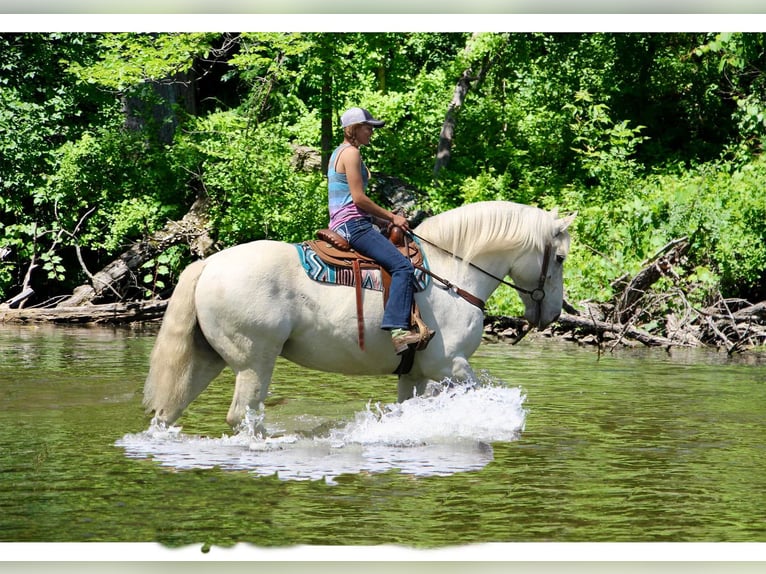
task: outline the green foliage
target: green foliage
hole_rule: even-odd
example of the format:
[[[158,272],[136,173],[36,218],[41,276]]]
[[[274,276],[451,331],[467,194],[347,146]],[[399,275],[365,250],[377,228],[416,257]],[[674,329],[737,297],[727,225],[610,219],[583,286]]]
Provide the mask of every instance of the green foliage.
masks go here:
[[[61,56],[78,54],[85,60],[93,54],[87,45],[87,35],[31,34],[0,34],[0,209],[20,216],[27,208],[26,199],[28,192],[41,184],[53,150],[72,137],[76,137],[89,122],[101,120],[101,106],[105,103],[103,96],[91,90],[84,90],[59,81],[64,67],[58,61]]]
[[[196,57],[207,57],[210,51],[211,43],[220,35],[207,33],[154,34],[118,33],[100,35],[97,41],[99,56],[97,61],[84,64],[74,59],[63,61],[69,65],[68,71],[80,80],[89,84],[95,84],[121,93],[149,81],[161,81],[171,79],[190,70]]]
[[[389,91],[385,94],[373,91],[357,93],[356,99],[345,100],[337,109],[343,110],[356,104],[367,108],[386,120],[386,127],[375,131],[369,148],[365,149],[365,160],[371,170],[400,177],[418,188],[428,188],[432,182],[433,157],[438,141],[439,130],[444,119],[444,112],[440,106],[449,96],[451,88],[447,87],[443,71],[429,73],[425,72],[413,82],[412,89],[406,92]],[[338,133],[338,144],[342,134]]]
[[[644,179],[636,179],[628,199],[621,199],[598,205],[575,204],[583,198],[572,192],[570,206],[579,210],[574,232],[576,238],[567,269],[568,286],[573,300],[592,298],[604,301],[610,297],[609,284],[624,273],[635,273],[640,269],[642,262],[651,258],[665,245],[676,238],[688,237],[692,245],[683,266],[685,286],[698,301],[704,300],[717,288],[728,297],[761,298],[766,267],[766,190],[766,162],[761,159],[733,172],[728,164],[706,164],[698,169]]]
[[[115,251],[128,241],[136,239],[163,224],[167,219],[183,214],[183,204],[189,192],[184,186],[186,175],[164,148],[148,145],[142,134],[125,131],[113,126],[86,133],[78,140],[67,143],[56,152],[54,167],[44,187],[38,188],[33,195],[35,202],[42,211],[57,207],[59,224],[67,229],[74,229],[85,214],[94,209],[80,229],[80,240],[94,248]]]
[[[674,185],[661,181],[662,188],[654,191],[660,197],[668,214],[670,232],[675,234],[686,233],[693,239],[693,259],[700,265],[708,267],[719,275],[723,292],[734,296],[748,297],[763,289],[766,266],[766,187],[766,162],[760,158],[734,171],[727,165],[711,165],[687,174]]]
[[[19,285],[33,257],[50,251],[54,231],[59,229],[56,219],[62,212],[55,203],[43,206],[38,199],[39,190],[44,187],[55,159],[57,149],[71,139],[76,139],[92,124],[98,124],[108,117],[111,99],[89,87],[74,85],[64,80],[66,65],[61,62],[62,58],[76,57],[88,62],[95,54],[92,34],[0,34],[0,248],[5,254],[0,263],[0,299],[8,295],[11,285]],[[60,260],[46,262],[45,278],[60,279],[62,275]]]
[[[140,269],[140,282],[145,298],[154,298],[160,296],[167,296],[186,263],[187,257],[187,249],[181,245],[170,247],[156,257],[144,263]]]
[[[62,281],[65,276],[65,268],[62,264],[62,258],[54,253],[47,252],[40,255],[40,260],[42,263],[42,269],[47,272],[48,279]]]
[[[327,223],[326,182],[322,174],[295,168],[294,146],[320,148],[328,120],[334,121],[333,144],[341,139],[336,120],[345,108],[360,104],[387,121],[363,152],[371,171],[399,177],[422,191],[421,204],[435,213],[472,201],[501,199],[578,212],[566,274],[568,299],[609,299],[613,279],[635,271],[669,241],[687,235],[693,243],[682,268],[681,287],[698,302],[719,288],[727,296],[766,298],[765,162],[761,157],[766,120],[766,42],[762,34],[521,34],[347,33],[129,34],[0,34],[0,300],[18,288],[33,257],[40,265],[32,277],[45,292],[63,291],[85,279],[73,249],[78,248],[92,269],[118,255],[128,244],[182,215],[200,192],[209,194],[214,235],[222,246],[265,237],[299,242]],[[143,268],[137,282],[148,297],[167,293],[188,256],[182,247],[155,258]],[[433,167],[441,129],[457,80],[467,73],[472,85],[457,113],[450,162],[433,182]],[[501,288],[489,303],[491,312],[519,312],[518,296]],[[192,85],[203,100],[191,103]]]
[[[289,133],[281,133],[279,125],[263,124],[256,127],[250,126],[246,117],[232,111],[212,114],[195,122],[188,134],[179,141],[175,153],[184,156],[184,161],[195,163],[201,182],[212,201],[211,215],[214,227],[222,244],[227,245],[265,238],[299,241],[306,239],[312,231],[327,224],[327,201],[326,182],[320,174],[299,172],[291,165],[292,151],[288,139]]]
[[[714,34],[708,42],[698,47],[694,52],[699,56],[717,58],[718,68],[728,96],[737,104],[732,116],[737,121],[739,134],[743,151],[759,153],[763,139],[766,134],[766,104],[764,97],[766,86],[766,74],[763,69],[766,62],[766,40],[762,34],[729,33]]]
[[[611,119],[609,107],[605,104],[594,103],[592,96],[586,90],[575,93],[574,102],[565,104],[564,110],[571,114],[572,120],[570,124],[572,149],[577,155],[586,182],[590,184],[596,183],[602,189],[620,191],[635,175],[638,165],[632,158],[638,145],[647,139],[638,135],[644,126],[631,128],[627,120],[616,123]]]

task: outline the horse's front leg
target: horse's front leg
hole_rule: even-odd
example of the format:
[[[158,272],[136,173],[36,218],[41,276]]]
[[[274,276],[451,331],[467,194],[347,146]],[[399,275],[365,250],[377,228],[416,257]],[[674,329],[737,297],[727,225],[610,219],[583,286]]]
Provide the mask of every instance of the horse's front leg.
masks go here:
[[[407,375],[400,375],[398,381],[398,395],[397,399],[399,403],[403,402],[412,398],[417,394],[417,396],[422,396],[425,394],[428,383],[432,381],[418,377],[418,378]]]
[[[453,358],[452,365],[452,371],[451,376],[453,381],[462,383],[476,380],[475,374],[467,359],[461,356]]]
[[[400,403],[410,399],[415,396],[422,397],[428,393],[428,384],[435,382],[429,379],[413,378],[406,376],[400,376],[398,383],[398,395],[397,399]]]
[[[406,375],[401,375],[398,380],[398,402],[403,402],[415,396],[425,396],[428,390],[428,384],[438,382],[431,379],[420,377],[416,377],[408,374]],[[453,359],[450,370],[444,372],[444,378],[448,378],[453,382],[458,383],[462,383],[476,380],[475,374],[468,361],[463,357],[460,356]]]

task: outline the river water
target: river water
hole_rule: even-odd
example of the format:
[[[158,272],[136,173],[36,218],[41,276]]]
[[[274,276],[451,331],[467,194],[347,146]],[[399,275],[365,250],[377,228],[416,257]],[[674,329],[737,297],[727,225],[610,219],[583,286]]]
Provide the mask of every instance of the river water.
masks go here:
[[[711,351],[624,349],[601,355],[593,348],[531,336],[514,348],[502,343],[484,343],[472,362],[483,383],[473,388],[445,385],[438,396],[395,405],[396,385],[394,377],[345,377],[308,371],[283,361],[278,364],[264,420],[267,436],[228,429],[225,420],[234,378],[227,369],[170,430],[153,427],[141,408],[141,391],[154,338],[154,330],[17,326],[0,326],[0,542],[154,542],[170,548],[198,544],[226,547],[242,542],[268,548],[301,545],[398,545],[422,550],[488,542],[766,542],[766,355],[757,353],[731,358]]]

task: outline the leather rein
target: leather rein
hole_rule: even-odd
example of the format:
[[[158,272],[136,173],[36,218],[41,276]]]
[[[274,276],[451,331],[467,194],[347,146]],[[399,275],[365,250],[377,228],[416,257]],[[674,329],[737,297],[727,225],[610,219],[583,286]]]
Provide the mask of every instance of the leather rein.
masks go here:
[[[493,274],[468,261],[468,265],[487,276],[518,291],[529,295],[533,301],[537,303],[540,309],[545,296],[544,285],[552,251],[552,243],[547,243],[544,250],[542,267],[538,282],[538,286],[531,290],[523,288]],[[430,271],[422,266],[417,266],[417,268],[430,276],[435,280],[443,284],[447,290],[451,290],[468,302],[474,305],[483,311],[485,308],[485,302],[479,298]],[[461,257],[441,247],[409,230],[404,232],[405,241],[408,235],[413,237],[461,261],[465,261]]]

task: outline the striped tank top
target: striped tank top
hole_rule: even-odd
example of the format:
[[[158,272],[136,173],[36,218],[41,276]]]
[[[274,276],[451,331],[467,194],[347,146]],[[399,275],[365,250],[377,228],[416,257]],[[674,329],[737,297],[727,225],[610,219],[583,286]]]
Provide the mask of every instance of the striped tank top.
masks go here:
[[[328,170],[328,194],[329,202],[330,228],[334,229],[346,222],[361,217],[368,217],[368,214],[361,210],[353,203],[346,175],[335,171],[335,167],[339,153],[351,144],[343,144],[334,150],[330,158]],[[366,165],[361,160],[361,171],[364,191],[366,191],[369,179],[369,171]]]

